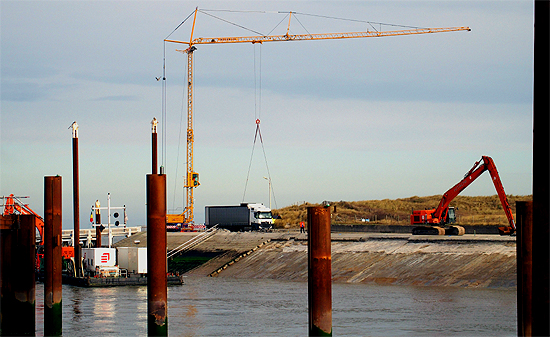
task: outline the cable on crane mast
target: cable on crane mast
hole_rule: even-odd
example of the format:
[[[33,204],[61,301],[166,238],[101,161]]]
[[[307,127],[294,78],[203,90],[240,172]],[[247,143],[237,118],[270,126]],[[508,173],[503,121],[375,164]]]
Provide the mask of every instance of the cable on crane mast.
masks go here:
[[[162,133],[161,138],[161,174],[164,173],[166,166],[166,123],[166,94],[167,90],[166,71],[166,41],[164,41],[163,56],[162,92],[162,96],[161,129]],[[172,209],[176,209],[175,205],[176,197],[176,191],[178,180],[177,181],[178,174],[179,160],[181,141],[182,127],[183,123],[184,95],[182,95],[182,107],[180,113],[180,127],[178,139],[178,148],[175,169],[174,191],[172,201]],[[166,36],[165,40],[167,39],[187,21],[196,11],[192,11],[171,33]],[[158,82],[161,78],[157,78]],[[185,87],[182,91],[185,92]]]
[[[290,11],[258,11],[250,10],[246,11],[242,10],[204,9],[198,9],[199,12],[229,24],[251,32],[261,36],[268,36],[290,16],[291,14],[294,18],[307,33],[309,36],[311,34],[298,18],[299,15],[327,19],[361,23],[366,23],[376,32],[382,32],[382,26],[418,29],[427,29],[424,27],[377,22],[366,20],[354,19],[332,16]],[[286,14],[283,18],[269,33],[265,34],[259,32],[255,30],[214,15],[207,12],[247,13],[257,13],[266,14],[270,13],[281,14]],[[183,23],[182,22],[174,31],[178,29]],[[290,21],[289,23],[288,30],[290,27]],[[378,28],[374,27],[378,24]],[[188,19],[191,14],[184,21]]]
[[[166,78],[166,40],[188,20],[195,12],[191,12],[168,36],[164,39],[163,50],[163,63],[162,86],[162,95],[161,118],[161,129],[162,133],[161,138],[161,174],[165,173],[166,163],[166,107],[166,93],[167,89]],[[157,77],[157,81],[161,80]]]

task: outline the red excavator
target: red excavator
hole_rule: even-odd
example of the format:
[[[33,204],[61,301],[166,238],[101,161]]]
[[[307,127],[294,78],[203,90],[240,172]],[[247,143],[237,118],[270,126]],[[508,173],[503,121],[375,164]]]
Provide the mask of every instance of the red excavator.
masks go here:
[[[437,208],[428,210],[421,210],[413,211],[410,217],[411,225],[424,225],[413,228],[412,235],[463,235],[465,231],[463,227],[454,225],[444,228],[445,225],[455,223],[456,219],[453,207],[448,206],[454,198],[484,172],[488,169],[495,187],[508,220],[510,226],[504,226],[498,228],[500,235],[513,235],[516,229],[511,209],[508,202],[506,195],[495,165],[491,157],[486,156],[482,156],[481,160],[477,161],[467,173],[463,179],[444,194]]]
[[[0,197],[4,199],[4,208],[3,215],[20,214],[33,214],[36,218],[35,226],[39,233],[40,238],[39,242],[37,239],[37,252],[36,267],[39,271],[40,267],[40,259],[43,258],[44,233],[44,222],[43,218],[31,209],[28,205],[19,200],[23,197],[15,197],[13,193],[6,197]],[[62,257],[66,259],[70,259],[74,257],[74,248],[69,246],[70,247],[62,247]]]

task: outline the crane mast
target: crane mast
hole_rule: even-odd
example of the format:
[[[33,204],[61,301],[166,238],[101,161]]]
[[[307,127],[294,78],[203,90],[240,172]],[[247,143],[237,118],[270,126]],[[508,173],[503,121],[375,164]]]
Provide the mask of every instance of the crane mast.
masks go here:
[[[193,53],[196,48],[192,46],[187,50],[188,62],[188,69],[187,73],[188,85],[187,119],[187,171],[185,187],[187,191],[186,196],[186,202],[185,215],[186,223],[193,223],[194,215],[194,186],[195,188],[193,175],[199,176],[194,171],[194,165],[193,161],[194,157],[193,151],[194,151],[193,109],[193,87],[194,89],[193,80]],[[197,179],[197,185],[198,183],[198,177]]]
[[[186,205],[183,213],[178,215],[170,214],[167,215],[167,223],[180,223],[191,225],[194,223],[194,196],[193,189],[200,185],[198,178],[198,173],[194,172],[193,161],[193,146],[194,142],[193,123],[193,55],[197,44],[254,43],[289,41],[324,40],[358,38],[412,35],[447,32],[458,31],[471,31],[469,27],[425,28],[420,28],[404,30],[352,32],[315,34],[290,34],[290,20],[293,12],[289,12],[289,20],[286,34],[282,35],[246,36],[197,38],[193,39],[195,25],[198,8],[196,8],[194,12],[193,24],[191,32],[191,36],[188,42],[175,40],[166,39],[163,41],[173,43],[186,44],[189,46],[186,50],[176,50],[187,54],[188,61],[187,68],[188,90],[187,115],[187,173],[185,178],[186,198]]]

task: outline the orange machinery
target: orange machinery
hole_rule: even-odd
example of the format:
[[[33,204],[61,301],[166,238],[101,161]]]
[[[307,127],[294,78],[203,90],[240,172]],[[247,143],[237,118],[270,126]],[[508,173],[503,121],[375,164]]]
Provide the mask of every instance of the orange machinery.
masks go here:
[[[35,224],[37,229],[39,233],[40,239],[37,243],[37,257],[36,264],[38,270],[40,267],[40,259],[44,257],[41,248],[44,244],[44,221],[42,217],[35,212],[26,204],[21,201],[19,197],[15,197],[13,193],[8,196],[3,198],[5,199],[3,215],[20,214],[31,214],[35,216],[36,220]],[[68,247],[62,247],[62,257],[66,259],[74,258],[74,248],[70,246]]]
[[[486,156],[482,156],[481,160],[477,161],[467,173],[463,179],[444,194],[437,208],[428,210],[416,210],[412,212],[410,219],[412,225],[425,225],[423,226],[415,227],[412,234],[417,235],[421,234],[430,235],[460,235],[464,234],[464,228],[456,225],[444,228],[437,225],[443,226],[455,222],[454,208],[448,206],[454,198],[467,187],[484,172],[488,170],[491,176],[493,182],[508,220],[509,226],[498,227],[500,235],[511,235],[515,232],[516,228],[510,205],[509,204],[495,165],[491,157]]]

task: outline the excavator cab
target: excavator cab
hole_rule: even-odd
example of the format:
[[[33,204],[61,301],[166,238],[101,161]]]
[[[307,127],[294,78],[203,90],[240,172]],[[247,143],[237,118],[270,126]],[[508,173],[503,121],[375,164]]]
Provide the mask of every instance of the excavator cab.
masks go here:
[[[455,208],[453,207],[448,207],[447,212],[447,217],[446,222],[447,224],[456,223],[456,217]]]

